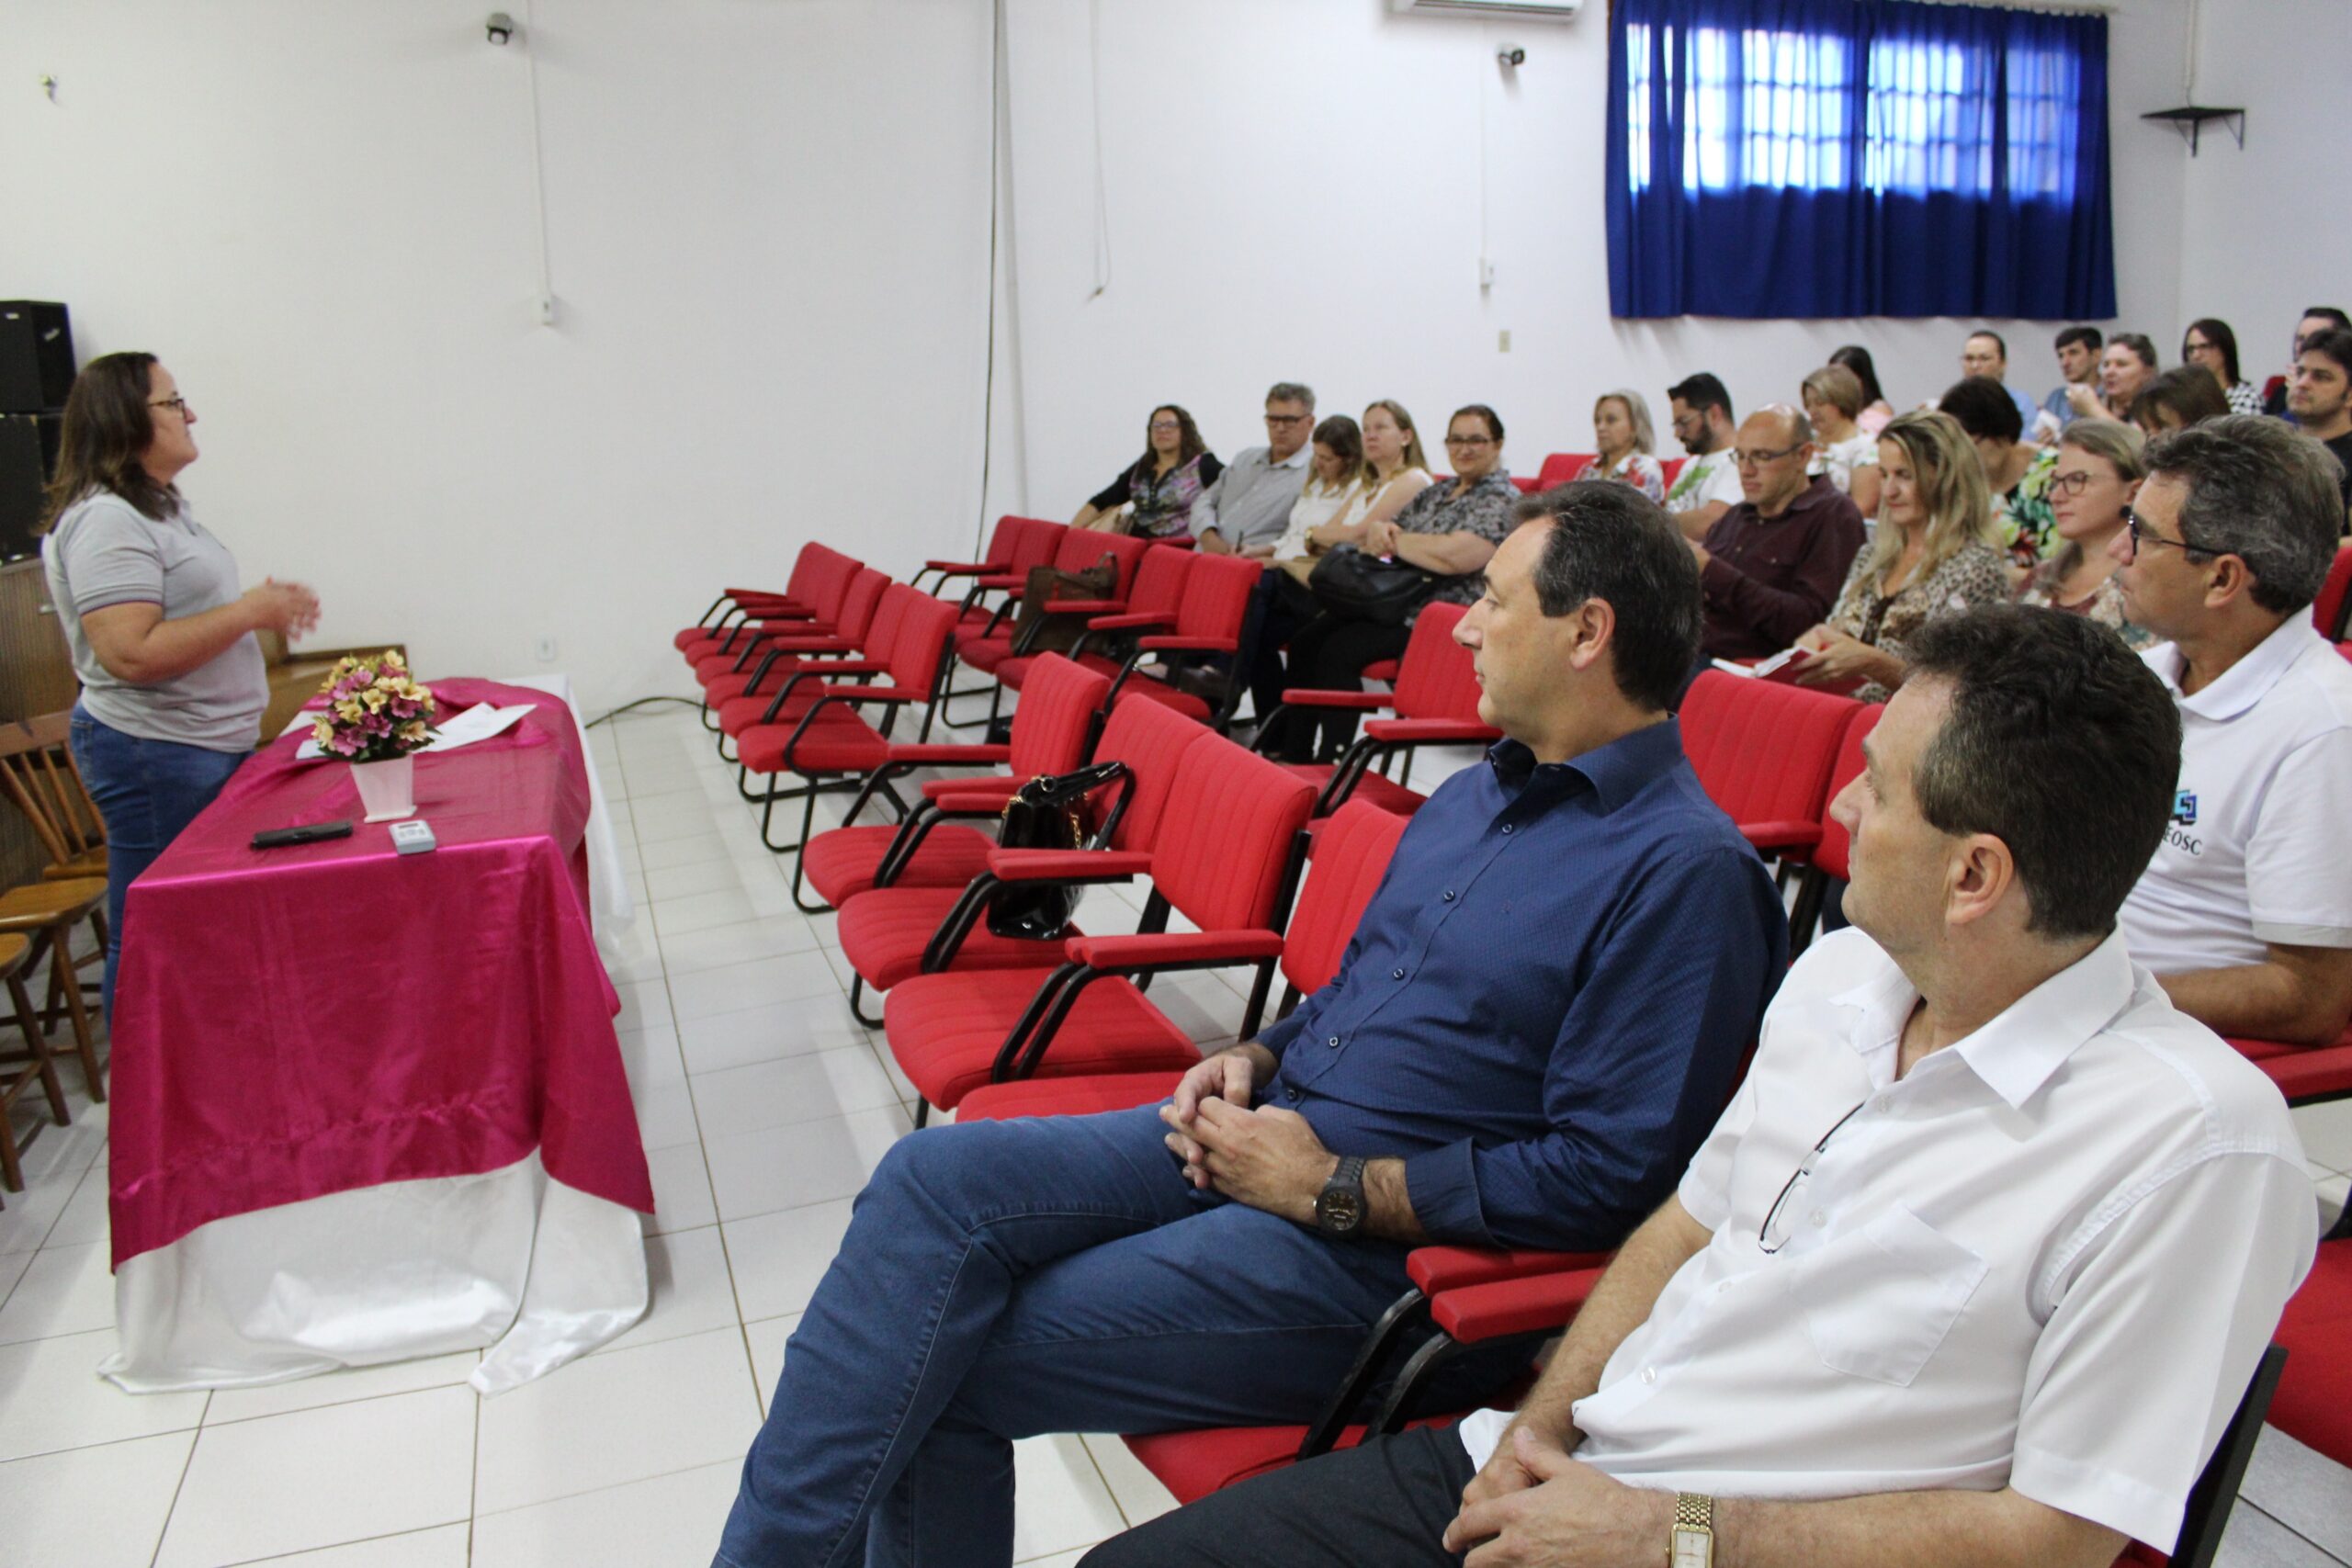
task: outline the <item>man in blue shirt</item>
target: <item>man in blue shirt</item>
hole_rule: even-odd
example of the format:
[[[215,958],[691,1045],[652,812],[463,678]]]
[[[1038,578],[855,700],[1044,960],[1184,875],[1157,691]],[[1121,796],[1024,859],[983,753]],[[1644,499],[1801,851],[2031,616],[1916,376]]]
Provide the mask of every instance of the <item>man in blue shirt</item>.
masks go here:
[[[797,1333],[715,1562],[721,1566],[1012,1561],[1012,1438],[1052,1430],[1142,1431],[1307,1419],[1347,1368],[1368,1325],[1406,1286],[1406,1251],[1422,1241],[1586,1249],[1613,1246],[1667,1194],[1724,1105],[1736,1065],[1785,966],[1786,925],[1769,874],[1690,773],[1670,708],[1696,656],[1702,618],[1696,567],[1673,522],[1629,486],[1581,483],[1528,502],[1456,636],[1476,657],[1483,716],[1510,738],[1440,788],[1412,822],[1333,982],[1258,1038],[1205,1059],[1162,1108],[938,1128],[905,1138],[883,1159]],[[1462,1379],[1494,1385],[1515,1369],[1465,1359]]]

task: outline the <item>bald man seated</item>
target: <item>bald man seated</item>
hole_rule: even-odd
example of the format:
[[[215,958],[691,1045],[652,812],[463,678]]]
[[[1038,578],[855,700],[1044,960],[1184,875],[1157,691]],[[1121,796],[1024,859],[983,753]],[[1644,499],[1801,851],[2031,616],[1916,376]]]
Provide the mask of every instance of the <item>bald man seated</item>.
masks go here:
[[[1737,429],[1732,454],[1744,498],[1690,545],[1701,567],[1705,618],[1702,648],[1708,659],[1751,660],[1780,652],[1826,615],[1865,537],[1864,523],[1855,504],[1823,474],[1811,471],[1818,450],[1809,418],[1788,404],[1772,404],[1753,412]]]

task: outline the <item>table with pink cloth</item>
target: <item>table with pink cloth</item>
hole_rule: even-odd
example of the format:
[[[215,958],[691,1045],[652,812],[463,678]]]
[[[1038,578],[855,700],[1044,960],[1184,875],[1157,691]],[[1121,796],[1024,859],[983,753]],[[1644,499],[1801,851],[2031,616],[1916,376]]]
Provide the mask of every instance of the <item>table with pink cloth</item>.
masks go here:
[[[537,705],[502,735],[414,759],[414,807],[439,846],[426,854],[397,854],[387,824],[366,824],[347,763],[296,759],[300,733],[267,743],[129,891],[112,1030],[109,1184],[119,1348],[101,1371],[134,1392],[265,1383],[347,1366],[486,1348],[472,1382],[487,1393],[526,1381],[614,1337],[643,1314],[648,1291],[639,1213],[652,1209],[650,1183],[612,1019],[618,1003],[594,944],[585,844],[593,783],[574,713],[545,694],[473,679],[432,682],[446,718],[477,703]],[[255,831],[338,818],[356,823],[352,837],[260,852],[249,847]]]

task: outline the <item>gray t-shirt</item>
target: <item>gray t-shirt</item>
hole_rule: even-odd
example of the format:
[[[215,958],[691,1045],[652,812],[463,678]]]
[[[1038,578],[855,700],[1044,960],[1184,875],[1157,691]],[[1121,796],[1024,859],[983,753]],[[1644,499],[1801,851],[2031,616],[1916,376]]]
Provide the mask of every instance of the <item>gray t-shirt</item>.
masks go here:
[[[208,662],[175,677],[143,684],[127,682],[108,672],[96,656],[80,623],[84,614],[136,602],[158,604],[165,620],[179,620],[231,604],[242,594],[236,566],[229,550],[196,521],[186,505],[165,521],[151,520],[117,494],[87,496],[66,510],[43,543],[46,576],[83,688],[82,705],[101,723],[129,735],[225,752],[248,751],[255,745],[268,694],[265,660],[256,638],[248,633]]]

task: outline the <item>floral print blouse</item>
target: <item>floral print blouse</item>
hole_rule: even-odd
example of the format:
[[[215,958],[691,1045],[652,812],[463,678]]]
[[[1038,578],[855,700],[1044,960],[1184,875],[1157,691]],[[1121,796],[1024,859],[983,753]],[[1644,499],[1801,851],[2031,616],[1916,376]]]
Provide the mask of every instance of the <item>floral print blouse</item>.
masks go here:
[[[1928,575],[1891,595],[1883,593],[1869,574],[1872,550],[1867,547],[1858,553],[1843,588],[1825,624],[1830,628],[1901,657],[1907,639],[1928,622],[1954,613],[2010,600],[2009,580],[2001,553],[1988,545],[1972,541]],[[1867,682],[1852,694],[1864,703],[1885,702],[1892,690],[1877,682]]]
[[[2113,629],[2135,650],[2152,646],[2155,639],[2151,632],[2126,620],[2120,586],[2111,574],[2087,598],[2070,603],[2058,598],[2059,586],[2080,560],[2080,547],[2068,543],[2056,554],[2037,567],[2018,589],[2017,602],[2023,605],[2052,608],[2082,616]]]
[[[2057,536],[2051,491],[2059,454],[2054,446],[2040,449],[2012,490],[1994,497],[1993,518],[2013,563],[2030,570],[2061,542]]]
[[[1654,456],[1630,451],[1615,464],[1604,468],[1597,457],[1589,460],[1572,476],[1572,479],[1612,479],[1628,484],[1640,491],[1652,501],[1662,503],[1665,498],[1665,487],[1661,465]]]

